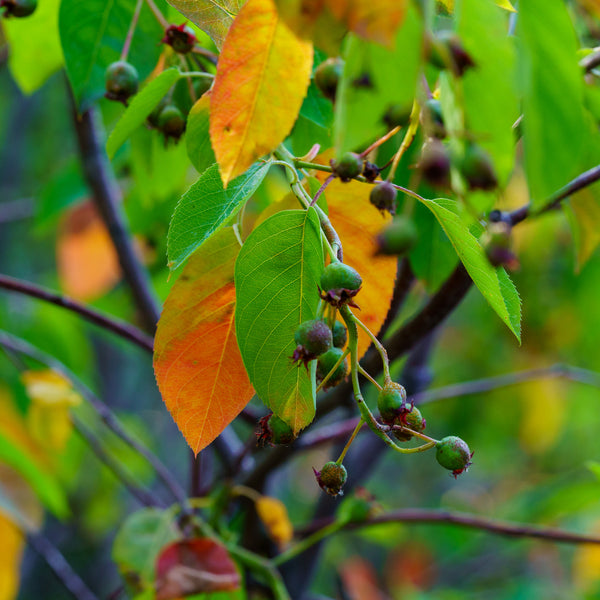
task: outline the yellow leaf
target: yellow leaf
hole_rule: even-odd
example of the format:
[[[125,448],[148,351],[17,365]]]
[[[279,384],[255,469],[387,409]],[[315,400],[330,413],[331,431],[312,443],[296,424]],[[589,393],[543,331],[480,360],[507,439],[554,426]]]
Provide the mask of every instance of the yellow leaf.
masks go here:
[[[62,451],[72,431],[72,424],[70,416],[70,407],[78,405],[81,401],[81,397],[73,389],[70,381],[52,370],[45,370],[41,371],[27,371],[22,373],[21,378],[28,394],[32,401],[27,414],[27,424],[32,437],[43,446],[53,450]]]
[[[257,513],[264,525],[270,538],[282,549],[286,547],[293,538],[293,527],[289,518],[287,510],[284,504],[278,499],[272,497],[262,496],[256,501],[256,507]]]
[[[84,301],[95,299],[109,291],[122,278],[117,256],[107,230],[91,203],[87,202],[69,211],[59,233],[56,250],[58,273],[62,289],[71,297]]]
[[[579,4],[585,9],[595,15],[600,17],[600,0],[578,0],[578,4]]]
[[[290,132],[298,114],[309,84],[313,57],[312,43],[299,39],[279,18],[272,0],[248,0],[234,21],[225,40],[219,61],[210,104],[210,137],[225,187],[231,179],[243,173],[260,157],[276,148]]]
[[[360,319],[376,336],[385,320],[391,301],[397,269],[397,258],[388,256],[375,256],[376,249],[375,237],[392,218],[387,214],[383,215],[369,201],[370,186],[359,182],[342,183],[339,179],[335,179],[327,188],[325,192],[330,220],[340,237],[344,251],[344,261],[357,270],[363,278],[363,287],[355,299],[361,310],[354,311]],[[359,357],[365,353],[370,344],[370,337],[359,327]]]
[[[446,10],[448,13],[452,13],[454,10],[454,4],[455,4],[454,0],[438,0],[438,4],[442,5]]]
[[[193,451],[197,453],[213,441],[244,407],[253,395],[253,390],[245,370],[237,344],[234,319],[235,305],[234,266],[240,247],[232,229],[226,227],[211,238],[190,257],[180,277],[173,287],[167,299],[158,325],[155,343],[154,368],[157,381],[165,404]]]
[[[579,272],[596,249],[600,243],[600,200],[598,196],[598,192],[594,187],[585,189],[571,196],[567,208],[570,214],[577,252],[576,268]]]
[[[574,554],[572,566],[572,572],[573,582],[576,589],[583,594],[596,590],[600,581],[600,545],[594,544],[581,544],[577,548]],[[600,521],[596,521],[589,529],[589,534],[591,535],[600,533]]]
[[[0,512],[0,600],[13,600],[18,596],[20,567],[24,546],[24,536],[22,532],[7,516]]]
[[[522,413],[520,421],[520,437],[521,443],[526,450],[533,454],[539,454],[545,452],[555,444],[562,430],[566,410],[562,383],[554,379],[543,379],[530,382],[521,386],[522,402]]]
[[[510,1],[511,0],[496,0],[496,3],[499,7],[504,9],[510,12],[517,12],[516,10]]]

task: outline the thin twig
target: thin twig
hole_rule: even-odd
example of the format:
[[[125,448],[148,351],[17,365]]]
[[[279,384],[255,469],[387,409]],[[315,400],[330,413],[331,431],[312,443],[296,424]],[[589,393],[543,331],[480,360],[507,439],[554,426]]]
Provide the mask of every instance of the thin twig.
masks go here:
[[[137,0],[137,1],[132,18],[130,25],[122,50],[120,58],[121,61],[126,61],[128,56],[133,36],[136,28],[143,3],[143,0]]]
[[[160,459],[147,448],[128,433],[107,405],[99,398],[73,373],[58,360],[33,346],[27,342],[4,331],[0,330],[0,345],[19,353],[28,356],[34,360],[51,368],[65,377],[72,383],[74,387],[88,402],[109,429],[142,456],[150,463],[160,478],[176,500],[185,509],[187,505],[187,497],[183,489]]]
[[[45,561],[58,579],[73,597],[78,600],[98,600],[98,597],[92,592],[67,561],[63,555],[58,549],[46,536],[41,533],[33,533],[28,536],[28,543]]]
[[[169,27],[169,23],[163,15],[160,10],[152,0],[146,0],[146,3],[156,19],[161,26],[165,29]]]
[[[107,316],[72,299],[32,283],[0,274],[0,288],[12,291],[39,299],[74,312],[105,330],[112,332],[136,344],[151,353],[153,352],[153,339],[134,326],[118,319]]]
[[[129,286],[144,323],[144,328],[150,333],[154,333],[160,314],[160,307],[147,272],[138,257],[127,224],[127,220],[121,205],[121,194],[100,139],[100,126],[95,109],[90,109],[79,115],[73,106],[73,119],[79,147],[84,174],[88,184],[93,193],[94,201],[107,228],[115,247],[123,274]]]

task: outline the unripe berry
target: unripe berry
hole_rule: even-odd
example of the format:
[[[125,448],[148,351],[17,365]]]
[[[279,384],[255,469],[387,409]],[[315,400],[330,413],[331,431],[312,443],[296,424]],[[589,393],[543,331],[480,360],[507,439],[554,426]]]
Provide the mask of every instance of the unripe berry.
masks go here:
[[[418,240],[418,233],[414,224],[410,219],[401,216],[395,218],[391,223],[380,232],[376,239],[376,243],[378,248],[377,254],[392,255],[403,255],[410,251],[416,244]]]
[[[332,329],[332,338],[334,347],[338,348],[342,348],[346,345],[347,339],[347,330],[344,324],[339,321],[336,321]]]
[[[362,284],[362,279],[359,273],[350,266],[340,262],[335,262],[328,265],[323,272],[320,281],[320,287],[322,291],[322,298],[334,306],[338,308],[346,304],[356,306],[353,301],[353,297],[358,293]]]
[[[381,211],[386,211],[393,215],[395,214],[396,208],[397,190],[390,181],[384,181],[372,187],[370,194],[370,203]]]
[[[335,100],[336,92],[338,84],[343,72],[344,62],[340,57],[329,58],[321,63],[316,69],[314,73],[314,82],[317,87],[325,97],[333,101]]]
[[[164,134],[166,139],[170,137],[176,140],[178,140],[184,132],[186,127],[186,119],[184,115],[178,107],[172,104],[168,104],[160,111],[158,118],[158,129]]]
[[[427,135],[440,139],[445,138],[447,134],[442,113],[440,101],[432,98],[426,101],[422,109],[421,118],[423,126]]]
[[[334,175],[340,178],[342,182],[348,182],[354,178],[362,174],[364,166],[364,159],[359,155],[352,152],[347,152],[338,160],[331,162],[332,169]]]
[[[450,185],[450,172],[451,162],[447,151],[443,144],[437,139],[431,137],[423,146],[420,160],[418,166],[425,181],[434,188],[448,188]]]
[[[404,387],[396,382],[388,381],[379,393],[377,401],[378,408],[383,422],[390,425],[395,424],[400,418],[403,412],[406,412],[406,391]]]
[[[433,39],[430,39],[430,50],[429,61],[435,66],[441,69],[450,68],[459,78],[469,68],[473,67],[475,64],[470,55],[466,52],[458,35],[448,30],[444,30],[437,33]]]
[[[460,164],[460,171],[467,182],[470,189],[492,190],[497,187],[497,179],[492,162],[488,154],[479,146],[473,143],[469,143],[466,148]]]
[[[193,82],[193,86],[195,94],[199,98],[205,94],[211,87],[212,83],[212,79],[207,77],[196,77]]]
[[[456,436],[449,436],[444,438],[436,444],[436,460],[441,466],[451,471],[455,477],[468,469],[471,464],[472,453],[466,443],[460,438]]]
[[[171,46],[175,52],[182,54],[186,54],[192,51],[197,41],[193,30],[185,24],[179,26],[171,25],[166,28],[164,37],[161,41],[166,44]]]
[[[302,361],[306,367],[310,361],[329,350],[333,346],[332,332],[325,322],[319,319],[302,322],[295,331],[294,338],[297,346],[291,359],[295,362]]]
[[[105,73],[105,84],[106,92],[105,96],[109,99],[126,103],[127,99],[134,95],[138,89],[138,73],[134,66],[124,60],[111,63]]]
[[[4,17],[12,17],[21,18],[29,16],[37,9],[37,0],[0,0],[0,8],[5,8]]]
[[[488,225],[488,229],[481,239],[481,243],[483,247],[490,264],[495,267],[503,265],[510,269],[514,269],[519,266],[519,262],[511,248],[511,228],[509,224],[501,221],[499,222],[493,222]]]
[[[323,354],[318,358],[316,374],[316,378],[318,383],[324,380],[325,378],[343,356],[344,352],[341,348],[334,347]],[[347,359],[344,359],[335,370],[325,384],[324,389],[336,386],[347,376],[348,368]]]
[[[313,469],[319,485],[326,493],[333,496],[342,495],[342,488],[347,480],[347,472],[344,466],[333,461],[330,461],[325,464],[319,472]]]
[[[389,107],[385,113],[383,119],[384,123],[391,129],[398,126],[404,126],[408,124],[412,110],[411,103],[407,104],[395,104]]]
[[[291,427],[280,418],[273,414],[270,414],[260,419],[258,433],[258,445],[288,445],[294,441],[296,437]]]
[[[415,432],[422,432],[426,426],[426,421],[423,417],[419,409],[412,405],[409,410],[405,411],[400,417],[400,424],[405,426]],[[414,436],[407,432],[399,430],[394,430],[394,436],[400,441],[409,441]]]

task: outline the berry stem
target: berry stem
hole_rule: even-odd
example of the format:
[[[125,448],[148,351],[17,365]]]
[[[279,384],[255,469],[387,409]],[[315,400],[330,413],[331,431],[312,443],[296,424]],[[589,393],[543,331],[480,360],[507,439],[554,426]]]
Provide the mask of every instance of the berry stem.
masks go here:
[[[367,148],[367,149],[360,153],[360,156],[364,158],[368,156],[368,154],[377,148],[388,140],[401,130],[401,126],[396,126],[389,132],[382,137],[377,140]]]
[[[139,18],[141,10],[143,4],[143,0],[137,0],[137,1],[132,18],[129,29],[127,33],[120,57],[120,61],[126,61],[128,56],[132,40]]]
[[[437,444],[438,440],[435,439],[420,432],[417,432],[405,426],[399,425],[390,426],[390,430],[399,431],[403,433],[407,433],[414,436],[419,438],[431,444]]]
[[[145,0],[148,6],[157,20],[161,26],[165,29],[169,27],[169,22],[165,18],[160,10],[156,5],[153,0]]]
[[[363,426],[364,420],[361,418],[357,424],[348,441],[344,447],[339,457],[336,462],[338,465],[342,465],[344,459],[346,454],[354,440]]]
[[[334,180],[335,176],[333,174],[328,176],[322,185],[319,189],[315,194],[309,206],[311,207],[315,205],[322,194],[331,182]]]
[[[418,129],[420,113],[420,107],[416,100],[414,101],[411,113],[409,125],[406,131],[405,135],[401,144],[393,159],[390,170],[386,179],[389,182],[393,181],[394,176],[400,160],[405,151],[409,148],[415,137]]]
[[[303,539],[286,551],[272,559],[271,563],[275,566],[278,566],[292,559],[327,537],[338,532],[344,525],[344,523],[337,521],[334,522]]]
[[[180,73],[180,77],[195,78],[199,78],[214,79],[215,75],[211,73],[200,71],[187,71],[189,72],[184,72]]]
[[[347,348],[346,350],[331,369],[326,376],[320,383],[316,389],[316,394],[320,391],[343,361],[350,352]]]
[[[380,391],[383,389],[381,385],[359,364],[358,369],[360,374],[361,374],[365,377]]]
[[[294,164],[297,168],[321,171],[331,173],[332,171],[331,166],[305,161],[300,159],[294,158],[293,160]]]
[[[370,338],[381,357],[383,365],[383,372],[385,380],[391,379],[389,365],[389,361],[386,349],[377,338],[370,330],[358,317],[349,311],[353,320],[365,331]]]

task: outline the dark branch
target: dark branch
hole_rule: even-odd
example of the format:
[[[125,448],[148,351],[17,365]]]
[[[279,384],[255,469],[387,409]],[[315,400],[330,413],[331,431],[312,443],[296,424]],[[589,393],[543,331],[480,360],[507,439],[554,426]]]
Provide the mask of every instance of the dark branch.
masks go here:
[[[43,558],[58,579],[74,598],[78,600],[98,600],[97,596],[91,591],[80,577],[72,568],[60,551],[57,549],[47,537],[40,533],[35,533],[28,536],[29,545]]]
[[[124,276],[132,292],[136,305],[139,310],[146,330],[150,333],[154,333],[160,314],[159,304],[155,297],[148,274],[138,258],[126,222],[126,218],[121,206],[121,196],[120,191],[100,140],[100,128],[94,108],[80,115],[73,109],[74,123],[85,177],[93,193],[94,200],[114,244]]]
[[[153,339],[134,326],[114,318],[105,315],[76,301],[35,284],[10,277],[0,274],[0,288],[12,291],[39,299],[71,311],[104,329],[131,341],[148,352],[153,352]]]

